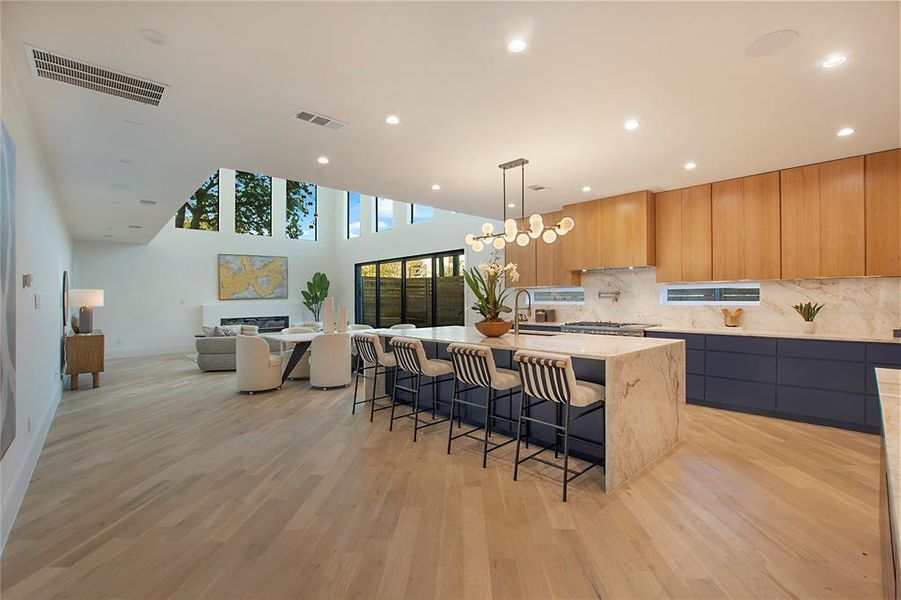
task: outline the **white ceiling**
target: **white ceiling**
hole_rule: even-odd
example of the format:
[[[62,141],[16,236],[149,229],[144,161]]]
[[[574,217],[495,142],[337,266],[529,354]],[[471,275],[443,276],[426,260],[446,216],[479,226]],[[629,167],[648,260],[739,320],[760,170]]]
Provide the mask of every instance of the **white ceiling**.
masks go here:
[[[522,156],[530,159],[526,183],[550,187],[543,193],[527,192],[527,210],[550,210],[575,201],[641,189],[659,190],[901,146],[899,116],[899,2],[645,3],[419,3],[3,2],[2,10],[3,47],[12,54],[75,238],[148,242],[214,167],[232,167],[497,218],[501,213],[499,163]],[[163,104],[155,108],[31,76],[23,44],[27,44],[168,84]],[[780,29],[797,29],[800,39],[769,57],[748,58],[744,51],[758,36]],[[293,113],[302,106],[349,123],[342,131],[333,131],[294,120]],[[832,52],[847,52],[848,63],[829,71],[817,65]],[[523,36],[531,46],[521,55],[507,53],[506,42]],[[166,35],[165,45],[150,44],[138,32],[148,27]],[[625,132],[621,123],[634,116],[643,124],[637,132]],[[834,133],[844,125],[856,128],[855,135],[839,139]],[[384,124],[388,113],[400,115],[399,126]],[[693,173],[681,168],[689,158],[699,164]],[[158,201],[156,208],[137,205],[138,198]],[[326,167],[316,163],[323,153],[332,160]]]

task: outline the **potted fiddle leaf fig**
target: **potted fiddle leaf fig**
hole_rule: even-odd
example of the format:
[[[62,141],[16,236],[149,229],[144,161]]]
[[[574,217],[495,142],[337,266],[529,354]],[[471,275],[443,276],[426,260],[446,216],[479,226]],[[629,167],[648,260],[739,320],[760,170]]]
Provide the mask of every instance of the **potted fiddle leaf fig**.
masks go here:
[[[322,306],[328,295],[330,283],[327,277],[324,273],[318,272],[313,275],[310,281],[308,281],[306,290],[301,290],[301,294],[303,298],[303,304],[313,315],[314,319],[318,324],[320,321],[320,314]]]
[[[793,305],[794,310],[804,319],[804,332],[813,334],[816,330],[816,324],[814,320],[820,311],[825,305],[823,304],[808,303],[802,304]]]
[[[498,254],[494,252],[488,261],[463,272],[464,278],[468,286],[476,297],[476,302],[471,308],[483,316],[483,320],[475,324],[476,328],[487,337],[498,337],[508,332],[512,326],[512,322],[501,318],[503,314],[512,312],[511,308],[503,303],[510,290],[504,289],[504,276],[509,273],[511,281],[517,281],[519,277],[516,264],[510,263],[503,265]]]

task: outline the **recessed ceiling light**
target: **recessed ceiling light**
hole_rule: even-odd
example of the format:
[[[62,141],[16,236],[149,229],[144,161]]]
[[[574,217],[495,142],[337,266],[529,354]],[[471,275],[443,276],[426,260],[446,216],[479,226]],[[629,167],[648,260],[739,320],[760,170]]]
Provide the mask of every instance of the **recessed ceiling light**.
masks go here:
[[[836,67],[846,62],[847,56],[843,54],[839,53],[835,53],[830,55],[823,60],[820,64],[820,66],[827,69]]]
[[[624,123],[623,127],[627,130],[634,130],[639,128],[640,124],[638,120],[634,119],[629,119]]]
[[[689,161],[684,164],[684,169],[688,170],[692,170],[696,168],[697,164],[693,161]]]
[[[329,164],[329,158],[325,156],[320,156],[316,161],[320,164],[326,165],[324,164]]]
[[[848,127],[845,127],[837,131],[837,136],[842,137],[844,137],[852,135],[856,131],[852,128]]]
[[[514,53],[520,53],[526,50],[528,46],[525,40],[521,39],[514,39],[508,43],[507,47],[509,52]]]
[[[437,184],[433,184],[431,187],[432,190],[437,191],[441,189],[441,187],[440,185],[436,183]]]
[[[589,186],[583,186],[582,188],[582,192],[590,192],[592,188]]]
[[[510,208],[515,208],[516,204],[514,203],[508,203],[507,207]]]
[[[399,124],[400,120],[398,116],[391,114],[392,115],[388,115],[385,119],[386,124],[394,125]]]
[[[150,29],[140,29],[139,34],[147,41],[153,44],[158,45],[164,45],[167,41],[167,37],[162,33],[156,30]]]

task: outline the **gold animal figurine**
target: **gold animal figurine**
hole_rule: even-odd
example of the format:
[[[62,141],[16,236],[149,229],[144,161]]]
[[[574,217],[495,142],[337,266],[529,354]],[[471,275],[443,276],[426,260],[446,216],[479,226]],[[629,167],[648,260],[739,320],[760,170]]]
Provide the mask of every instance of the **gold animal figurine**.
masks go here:
[[[731,312],[727,309],[723,307],[722,312],[724,316],[724,322],[725,326],[730,327],[739,327],[743,310],[742,308],[737,308],[734,313]]]

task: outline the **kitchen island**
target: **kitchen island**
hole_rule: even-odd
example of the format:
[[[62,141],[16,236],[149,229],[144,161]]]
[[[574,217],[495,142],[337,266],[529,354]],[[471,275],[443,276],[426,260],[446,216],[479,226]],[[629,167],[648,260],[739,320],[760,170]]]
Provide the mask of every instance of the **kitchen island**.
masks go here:
[[[499,338],[485,338],[473,327],[447,326],[406,330],[379,329],[367,331],[387,338],[402,336],[420,339],[430,357],[448,359],[446,345],[456,342],[480,344],[492,347],[498,367],[513,368],[512,356],[518,349],[564,354],[572,357],[577,378],[603,384],[607,390],[602,423],[586,418],[577,434],[603,443],[605,448],[605,492],[612,492],[679,442],[682,406],[685,402],[685,342],[680,340],[578,334],[523,332],[519,335],[510,333]],[[552,439],[550,432],[535,431],[533,437],[546,442]],[[507,407],[510,416],[518,414],[518,396]],[[452,391],[450,383],[440,390],[441,398],[449,398]],[[478,422],[478,414],[465,417]],[[591,455],[586,449],[582,454]]]

